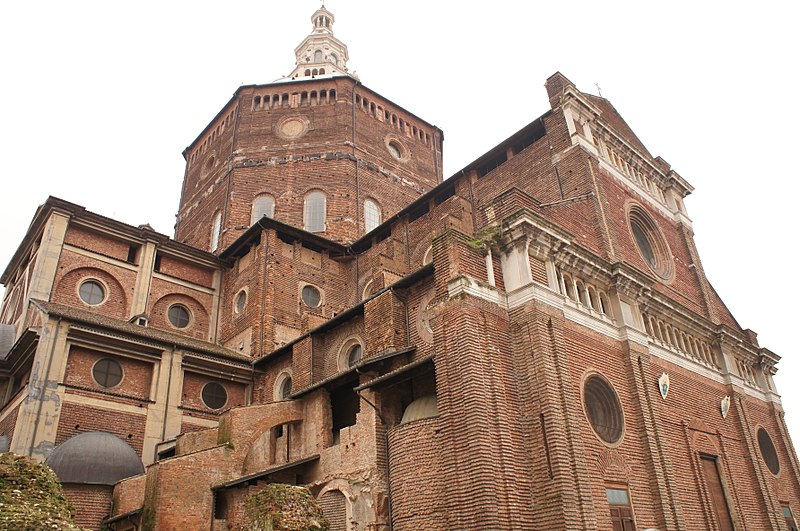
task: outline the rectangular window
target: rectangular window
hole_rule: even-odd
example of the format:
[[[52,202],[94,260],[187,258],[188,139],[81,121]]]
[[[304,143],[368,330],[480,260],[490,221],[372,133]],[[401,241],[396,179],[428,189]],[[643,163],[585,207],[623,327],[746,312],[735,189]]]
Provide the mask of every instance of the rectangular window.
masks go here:
[[[609,487],[606,490],[607,500],[609,504],[613,531],[635,531],[636,528],[627,488]]]
[[[782,503],[782,512],[789,531],[799,531],[797,526],[790,507],[787,503]]]

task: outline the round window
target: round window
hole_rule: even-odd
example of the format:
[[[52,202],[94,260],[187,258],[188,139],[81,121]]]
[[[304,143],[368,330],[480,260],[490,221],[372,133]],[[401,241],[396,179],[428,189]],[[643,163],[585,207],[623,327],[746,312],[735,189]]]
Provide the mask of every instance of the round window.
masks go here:
[[[235,305],[235,310],[237,314],[241,314],[244,310],[247,302],[247,293],[243,290],[238,293],[236,298]]]
[[[780,464],[775,446],[774,445],[769,434],[764,428],[759,428],[757,434],[757,438],[761,454],[764,461],[771,473],[777,475],[780,470]]]
[[[348,367],[352,367],[360,361],[362,357],[362,348],[360,344],[357,344],[352,346],[348,353],[347,362]]]
[[[319,307],[321,303],[321,295],[319,290],[315,286],[307,285],[303,287],[301,294],[302,299],[305,304],[310,307],[315,308]]]
[[[629,219],[630,229],[634,241],[642,257],[651,270],[664,280],[669,280],[673,275],[672,257],[668,246],[652,218],[638,204],[630,208]]]
[[[189,325],[190,319],[190,314],[188,309],[184,306],[179,304],[175,304],[168,309],[168,319],[171,324],[177,328],[185,328]]]
[[[292,392],[292,377],[286,377],[281,384],[280,389],[280,395],[281,399],[285,400],[289,398]]]
[[[387,147],[391,155],[396,159],[402,159],[403,157],[402,153],[402,149],[398,143],[394,141],[387,142]]]
[[[221,409],[227,402],[228,397],[225,387],[216,382],[209,382],[202,388],[202,399],[205,405],[211,409]]]
[[[79,295],[82,301],[90,305],[97,305],[103,302],[105,298],[105,292],[103,286],[98,281],[92,280],[86,280],[79,286]]]
[[[598,375],[593,375],[587,379],[584,385],[584,406],[586,414],[592,428],[601,440],[609,444],[614,444],[620,440],[624,431],[624,421],[622,408],[618,398],[613,388],[605,379]]]
[[[110,388],[116,386],[121,382],[123,374],[121,365],[115,360],[110,358],[105,358],[96,362],[92,370],[92,375],[97,384],[105,388]]]

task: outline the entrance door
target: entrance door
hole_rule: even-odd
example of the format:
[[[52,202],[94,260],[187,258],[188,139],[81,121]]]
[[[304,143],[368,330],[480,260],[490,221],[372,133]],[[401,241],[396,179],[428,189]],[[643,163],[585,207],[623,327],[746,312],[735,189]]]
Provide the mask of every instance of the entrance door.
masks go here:
[[[712,506],[715,512],[720,531],[734,531],[732,520],[730,514],[728,503],[723,490],[721,478],[717,464],[717,459],[712,456],[701,456],[701,461],[706,484],[710,495]]]
[[[636,531],[636,529],[627,489],[621,488],[608,487],[606,490],[607,498],[609,505],[613,531]]]

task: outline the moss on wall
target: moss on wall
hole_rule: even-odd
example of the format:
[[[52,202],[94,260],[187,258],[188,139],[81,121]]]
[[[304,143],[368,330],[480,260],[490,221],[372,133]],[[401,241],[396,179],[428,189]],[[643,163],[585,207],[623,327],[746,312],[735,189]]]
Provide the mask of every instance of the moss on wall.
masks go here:
[[[270,484],[262,490],[247,497],[245,501],[245,513],[246,525],[241,529],[247,529],[253,531],[325,531],[329,530],[329,524],[316,501],[306,488],[282,484]]]
[[[72,507],[64,496],[62,488],[55,473],[46,465],[29,458],[10,453],[2,453],[0,457],[0,530],[13,530],[18,531],[47,529],[70,530],[81,530],[74,524]]]

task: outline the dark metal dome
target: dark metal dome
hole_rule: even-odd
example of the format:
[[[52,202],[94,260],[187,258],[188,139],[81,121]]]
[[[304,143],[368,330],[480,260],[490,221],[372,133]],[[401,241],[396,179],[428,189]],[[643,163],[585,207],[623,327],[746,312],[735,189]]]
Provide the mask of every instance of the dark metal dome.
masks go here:
[[[123,440],[109,433],[96,431],[80,434],[72,437],[57,447],[46,460],[46,464],[52,468],[62,483],[92,484],[99,485],[112,485],[121,480],[145,472],[141,460],[133,449]]]

